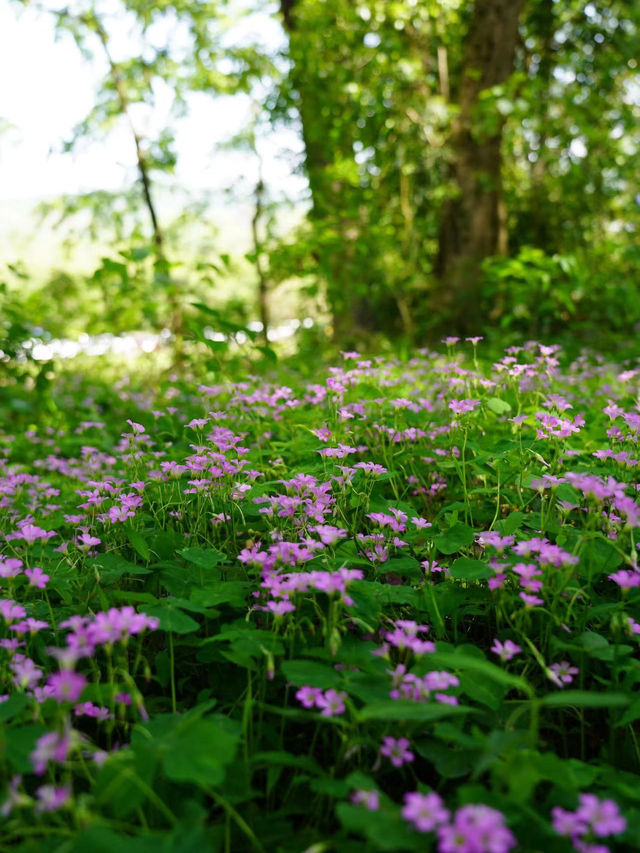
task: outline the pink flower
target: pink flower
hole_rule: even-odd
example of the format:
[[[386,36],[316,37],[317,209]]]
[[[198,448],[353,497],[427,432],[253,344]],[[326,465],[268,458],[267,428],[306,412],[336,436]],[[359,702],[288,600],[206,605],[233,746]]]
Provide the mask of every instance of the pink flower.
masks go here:
[[[33,660],[21,654],[16,654],[10,664],[10,666],[15,676],[13,680],[15,685],[25,689],[29,689],[34,687],[39,681],[43,674],[42,670],[36,666]]]
[[[623,833],[626,828],[626,820],[621,815],[617,804],[612,800],[600,800],[593,794],[581,794],[579,798],[580,804],[576,814],[589,825],[596,836],[602,837]]]
[[[269,601],[265,607],[276,616],[281,616],[287,613],[295,611],[297,607],[286,598],[278,601]]]
[[[306,709],[316,706],[318,698],[322,695],[322,689],[309,686],[303,686],[296,693],[296,697]]]
[[[628,589],[640,586],[640,573],[626,570],[620,570],[607,576],[612,580],[623,590],[628,590]]]
[[[544,600],[534,595],[530,595],[522,591],[519,595],[525,604],[526,608],[533,608],[533,607],[542,605],[544,604]]]
[[[34,810],[38,813],[49,811],[55,811],[68,804],[71,797],[71,788],[69,785],[58,787],[51,785],[44,785],[36,789],[37,802]]]
[[[209,422],[209,418],[201,418],[197,419],[192,419],[187,425],[188,428],[196,429],[205,427]]]
[[[51,689],[51,695],[59,702],[75,702],[79,697],[87,683],[86,678],[82,675],[71,670],[63,670],[63,671],[49,675],[46,682],[47,687]]]
[[[567,836],[576,837],[585,834],[587,830],[586,824],[578,814],[573,812],[567,811],[559,807],[552,808],[552,824],[554,829],[558,834]]]
[[[412,824],[419,832],[429,832],[448,821],[450,812],[444,807],[443,801],[437,793],[431,792],[425,795],[418,792],[409,792],[404,795],[404,804],[402,811],[403,818]]]
[[[50,578],[41,568],[35,567],[32,569],[26,569],[24,573],[29,578],[29,585],[37,588],[44,589],[50,579]]]
[[[47,540],[57,535],[54,531],[47,531],[37,526],[29,523],[20,526],[19,532],[12,534],[12,538],[23,539],[28,545],[39,539]]]
[[[456,415],[469,413],[471,412],[480,405],[480,401],[473,399],[461,399],[463,400],[454,399],[449,402],[449,409]]]
[[[32,617],[27,618],[10,626],[10,630],[19,634],[24,634],[28,633],[33,634],[41,630],[49,627],[48,623],[42,620],[38,620]]]
[[[108,708],[102,706],[98,706],[91,702],[85,702],[74,707],[74,716],[87,716],[102,721],[112,718],[112,716]]]
[[[391,737],[385,737],[380,750],[380,754],[389,758],[394,767],[400,767],[404,764],[413,762],[415,757],[413,753],[409,750],[410,744],[408,739],[403,737],[398,739]]]
[[[580,838],[592,834],[598,837],[621,834],[626,830],[627,824],[626,820],[620,813],[618,805],[612,800],[600,800],[596,795],[587,793],[579,796],[580,805],[574,813],[556,806],[552,811],[552,824],[554,829],[558,834],[571,837],[574,848],[581,853],[597,853],[608,848],[590,843]]]
[[[579,674],[579,669],[576,667],[572,667],[569,662],[565,660],[559,663],[552,664],[548,673],[548,677],[560,687],[570,683],[573,681],[573,676]]]
[[[438,828],[438,853],[506,853],[517,844],[514,836],[504,824],[504,817],[501,812],[482,804],[470,804],[457,810],[450,825],[443,825]]]
[[[322,709],[321,714],[324,716],[331,716],[343,714],[345,710],[345,701],[347,694],[343,691],[337,691],[334,689],[330,689],[317,697],[316,701],[316,705]]]
[[[508,639],[503,643],[496,638],[490,650],[497,654],[504,662],[511,660],[516,655],[522,651],[518,645]]]
[[[83,533],[77,537],[76,544],[79,549],[84,551],[88,551],[92,547],[101,544],[101,539],[95,537],[88,533]]]
[[[351,802],[358,805],[363,805],[368,811],[377,811],[379,808],[379,793],[374,790],[368,791],[360,789],[353,792],[351,796]]]
[[[71,732],[68,730],[60,734],[53,732],[49,732],[39,738],[36,742],[35,748],[31,754],[30,759],[36,775],[43,775],[49,762],[54,762],[59,763],[65,761],[71,748],[72,743]]]
[[[18,576],[22,571],[23,562],[16,558],[10,558],[0,557],[0,577],[5,578],[12,578]]]

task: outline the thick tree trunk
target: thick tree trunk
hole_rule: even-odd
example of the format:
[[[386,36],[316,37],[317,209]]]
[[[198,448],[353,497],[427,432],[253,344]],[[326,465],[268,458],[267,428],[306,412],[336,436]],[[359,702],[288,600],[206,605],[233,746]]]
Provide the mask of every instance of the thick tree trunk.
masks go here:
[[[549,109],[548,91],[551,84],[554,65],[554,55],[553,42],[556,24],[554,0],[540,0],[531,22],[537,33],[539,41],[538,51],[539,55],[539,65],[537,73],[540,89],[540,93],[536,107],[536,116],[538,121],[537,144],[537,158],[531,167],[531,195],[530,208],[531,226],[530,239],[534,245],[546,251],[555,249],[553,224],[549,217],[549,208],[545,190],[545,185],[547,158],[547,129]]]
[[[460,330],[470,330],[478,319],[477,313],[469,311],[480,279],[480,263],[486,257],[507,252],[506,213],[502,193],[501,170],[501,149],[503,120],[494,107],[488,115],[480,101],[483,90],[506,83],[513,71],[520,13],[525,0],[475,0],[464,48],[458,99],[459,111],[454,123],[452,138],[452,175],[457,194],[444,205],[441,217],[436,271],[442,283],[441,297],[445,307],[459,306]]]

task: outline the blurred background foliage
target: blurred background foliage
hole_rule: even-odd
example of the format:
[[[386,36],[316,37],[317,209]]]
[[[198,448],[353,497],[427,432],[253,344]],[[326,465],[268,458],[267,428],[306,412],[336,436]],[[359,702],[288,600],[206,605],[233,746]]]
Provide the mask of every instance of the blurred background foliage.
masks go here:
[[[70,156],[86,143],[106,145],[110,134],[125,127],[135,154],[136,171],[122,191],[97,190],[48,200],[39,207],[40,220],[55,228],[70,260],[79,248],[95,247],[90,270],[71,262],[34,274],[30,252],[2,257],[0,341],[7,373],[27,371],[32,358],[24,341],[151,330],[172,341],[175,361],[198,353],[213,367],[228,349],[249,343],[261,359],[271,360],[278,349],[278,326],[298,317],[298,349],[315,355],[322,348],[382,345],[422,346],[446,334],[481,334],[506,342],[535,337],[611,346],[636,334],[640,317],[637,278],[640,262],[638,160],[640,141],[640,5],[632,0],[254,0],[79,0],[70,2],[12,0],[16,16],[26,8],[53,21],[58,34],[105,72],[92,107],[61,146]],[[248,179],[229,191],[242,199],[247,238],[229,252],[211,218],[210,199],[178,183],[175,123],[188,111],[191,97],[250,97],[251,121],[223,144],[246,157]],[[297,134],[301,154],[291,154],[289,168],[307,181],[305,198],[286,198],[263,172],[262,143],[285,130]],[[242,21],[257,15],[277,22],[282,39],[274,46],[248,36]],[[171,106],[161,123],[146,120],[168,91]],[[119,36],[124,22],[131,37],[128,55]],[[8,132],[0,124],[0,149]]]

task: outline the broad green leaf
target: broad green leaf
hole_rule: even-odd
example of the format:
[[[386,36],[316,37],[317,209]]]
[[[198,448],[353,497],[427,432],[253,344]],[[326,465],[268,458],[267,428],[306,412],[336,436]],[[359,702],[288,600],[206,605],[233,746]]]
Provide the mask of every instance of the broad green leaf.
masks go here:
[[[127,531],[127,538],[132,546],[144,561],[149,561],[151,555],[149,547],[147,543],[141,534],[133,528],[129,528]]]
[[[627,705],[631,702],[631,697],[621,693],[594,692],[578,690],[562,690],[545,696],[541,701],[544,706],[551,707],[591,707],[595,708],[610,707],[623,707]]]
[[[486,563],[463,556],[455,560],[450,569],[450,574],[452,578],[461,580],[472,581],[484,580],[494,575],[494,573]]]
[[[0,703],[0,721],[7,721],[19,715],[28,705],[30,701],[29,697],[23,693],[15,693],[7,699]]]
[[[385,810],[371,811],[363,807],[341,802],[336,806],[336,813],[343,827],[348,831],[362,834],[373,844],[376,849],[393,853],[397,851],[416,851],[424,849],[424,842],[419,834],[413,831],[406,822],[399,815]]]
[[[497,415],[503,415],[512,411],[512,407],[508,402],[496,397],[491,397],[486,400],[486,404],[489,409]]]
[[[365,705],[358,713],[358,721],[363,722],[370,720],[380,720],[418,722],[428,722],[442,719],[448,717],[462,716],[473,711],[471,707],[434,702],[414,702],[407,700],[397,700],[389,699]]]
[[[235,756],[238,737],[232,735],[216,721],[204,718],[198,719],[183,727],[179,727],[169,738],[170,746],[163,759],[163,768],[168,778],[180,782],[193,782],[204,786],[216,785],[223,781],[225,766],[231,763]]]
[[[511,674],[504,669],[486,660],[468,655],[445,651],[436,651],[428,656],[429,665],[440,666],[456,671],[471,672],[490,679],[499,684],[519,690],[528,695],[533,695],[532,687],[522,678]]]
[[[248,584],[240,581],[220,581],[210,585],[193,590],[191,594],[191,600],[196,603],[208,607],[214,607],[224,603],[236,608],[246,608],[247,602]]]
[[[458,522],[451,527],[448,531],[435,537],[435,543],[439,551],[444,554],[452,554],[471,544],[474,540],[474,530],[466,524]]]
[[[310,686],[325,689],[337,687],[341,682],[342,678],[340,673],[327,665],[315,661],[303,660],[291,660],[282,662],[281,669],[288,681],[297,686]]]
[[[200,548],[193,547],[181,550],[178,552],[185,560],[205,569],[209,569],[227,561],[228,559],[226,555],[216,549],[210,548],[205,550]]]
[[[158,619],[160,629],[179,634],[186,634],[191,633],[200,629],[200,624],[170,602],[166,603],[144,608],[145,613]]]

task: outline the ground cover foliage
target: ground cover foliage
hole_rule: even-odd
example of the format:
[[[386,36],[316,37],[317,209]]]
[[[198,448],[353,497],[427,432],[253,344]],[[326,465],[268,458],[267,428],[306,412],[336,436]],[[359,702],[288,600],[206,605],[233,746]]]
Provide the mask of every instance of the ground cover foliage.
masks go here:
[[[35,426],[17,407],[2,431],[0,601],[2,696],[0,707],[0,849],[31,851],[402,851],[602,851],[634,849],[640,831],[638,645],[640,626],[636,483],[640,371],[590,356],[568,360],[557,347],[528,342],[490,360],[478,339],[447,339],[438,352],[423,349],[407,361],[345,353],[339,367],[317,369],[311,380],[251,377],[242,381],[188,386],[170,380],[138,389],[124,382],[106,388],[82,379],[57,380]]]

